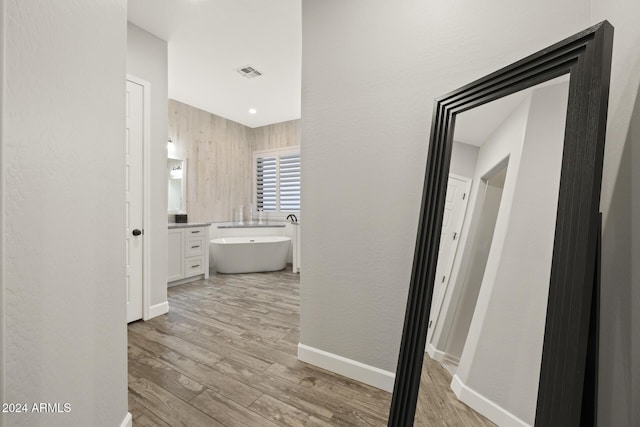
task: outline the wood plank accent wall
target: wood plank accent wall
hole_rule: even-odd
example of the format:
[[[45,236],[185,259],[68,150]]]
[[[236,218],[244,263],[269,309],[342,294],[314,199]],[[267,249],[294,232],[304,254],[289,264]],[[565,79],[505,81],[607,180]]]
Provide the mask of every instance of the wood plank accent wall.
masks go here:
[[[187,159],[187,211],[190,221],[232,221],[234,207],[248,204],[251,198],[251,143],[252,133],[250,128],[207,112],[173,100],[169,100],[169,136],[176,145],[176,153]]]
[[[300,120],[292,120],[252,129],[254,134],[253,141],[253,151],[267,150],[295,146],[300,146],[301,137]]]
[[[285,147],[300,144],[300,131],[299,120],[284,122],[253,129],[238,123],[174,100],[169,100],[169,135],[174,145],[169,151],[170,156],[174,154],[181,158],[187,158],[187,212],[190,222],[207,221],[233,221],[233,209],[242,205],[247,206],[252,203],[253,169],[253,151]]]

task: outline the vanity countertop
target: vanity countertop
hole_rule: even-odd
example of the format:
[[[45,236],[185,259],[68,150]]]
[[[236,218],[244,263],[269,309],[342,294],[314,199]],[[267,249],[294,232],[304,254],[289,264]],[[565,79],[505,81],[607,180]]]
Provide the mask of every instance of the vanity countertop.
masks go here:
[[[213,222],[200,222],[198,223],[168,223],[168,228],[170,229],[181,228],[202,227],[206,227],[210,226]]]

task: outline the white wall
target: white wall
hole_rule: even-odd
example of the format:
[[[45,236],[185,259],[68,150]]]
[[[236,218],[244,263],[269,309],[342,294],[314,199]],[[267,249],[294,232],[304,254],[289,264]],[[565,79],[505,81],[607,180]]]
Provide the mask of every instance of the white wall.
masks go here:
[[[430,121],[434,98],[547,46],[589,26],[589,0],[551,1],[516,3],[505,0],[448,2],[361,0],[328,0],[322,2],[303,0],[303,46],[302,155],[304,159],[302,205],[305,229],[302,250],[305,256],[301,284],[301,340],[303,344],[386,370],[395,371],[407,297],[426,159]]]
[[[4,402],[50,402],[71,403],[71,412],[67,414],[34,414],[6,415],[6,425],[27,426],[67,426],[71,425],[120,426],[127,413],[127,349],[124,277],[124,144],[124,101],[126,2],[122,0],[91,2],[75,0],[34,1],[0,1],[3,12],[2,33],[4,71],[2,83],[2,162],[0,172],[3,181],[2,202],[4,221],[1,231],[3,251],[2,283],[4,308],[1,313],[6,323],[2,380],[5,388]]]
[[[5,252],[5,240],[4,236],[6,224],[5,219],[5,196],[6,192],[4,167],[4,125],[5,73],[5,42],[0,43],[0,402],[7,402],[6,397],[6,365],[5,361],[6,337],[6,327],[5,323],[6,303],[5,285],[6,281]],[[4,0],[0,0],[0,40],[6,40],[5,5]],[[0,427],[5,427],[4,418],[0,415]]]
[[[591,0],[592,19],[594,23],[607,18],[615,27],[614,46],[601,204],[603,215],[602,303],[600,349],[599,404],[598,410],[599,426],[640,426],[640,328],[640,223],[640,59],[638,49],[640,45],[640,27],[637,20],[640,15],[640,3],[632,0]]]
[[[520,162],[516,175],[509,165],[501,207],[496,224],[493,241],[470,329],[456,375],[464,385],[531,426],[534,422],[540,368],[555,225],[568,93],[568,82],[535,90],[531,98]],[[501,425],[501,419],[491,419]],[[511,184],[514,192],[507,190]],[[473,407],[473,402],[464,402]]]
[[[150,251],[150,279],[151,289],[150,302],[151,306],[167,302],[167,240],[168,236],[167,225],[167,185],[166,181],[168,125],[167,52],[167,43],[147,32],[128,22],[127,29],[127,73],[150,82],[151,102],[150,118],[151,122],[150,179],[150,216],[151,224],[145,224],[145,234],[148,233],[149,245],[144,249]]]
[[[474,177],[479,150],[479,147],[456,141],[453,141],[450,168],[450,173],[459,175],[470,178]]]

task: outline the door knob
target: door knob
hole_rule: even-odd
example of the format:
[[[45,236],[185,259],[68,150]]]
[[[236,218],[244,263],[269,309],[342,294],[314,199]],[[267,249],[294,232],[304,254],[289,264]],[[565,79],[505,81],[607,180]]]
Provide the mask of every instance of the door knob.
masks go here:
[[[134,229],[132,232],[133,236],[138,236],[144,233],[142,231],[138,229]]]

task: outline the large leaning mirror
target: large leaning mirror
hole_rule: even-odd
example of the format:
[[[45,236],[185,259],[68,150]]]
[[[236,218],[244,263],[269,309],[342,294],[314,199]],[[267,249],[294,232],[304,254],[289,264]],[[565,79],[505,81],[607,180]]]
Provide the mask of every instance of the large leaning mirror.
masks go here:
[[[389,426],[421,425],[577,426],[594,424],[594,400],[585,384],[593,291],[597,276],[599,225],[599,204],[613,33],[613,27],[606,21],[435,100],[435,104],[415,254],[389,422]]]
[[[414,426],[439,425],[443,419],[452,425],[488,426],[497,425],[531,426],[534,421],[553,245],[567,107],[569,77],[565,75],[458,114],[454,132],[436,274],[428,326],[426,349]]]

